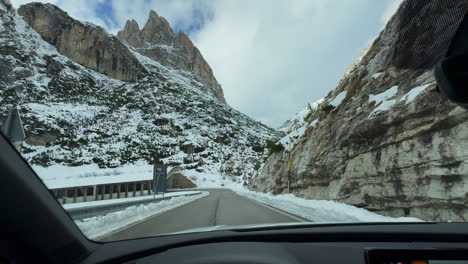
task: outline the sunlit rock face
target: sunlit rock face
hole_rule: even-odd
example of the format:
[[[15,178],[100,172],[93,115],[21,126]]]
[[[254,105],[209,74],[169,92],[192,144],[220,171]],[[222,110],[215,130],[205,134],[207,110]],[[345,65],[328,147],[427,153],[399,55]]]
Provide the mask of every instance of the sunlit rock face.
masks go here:
[[[123,81],[135,81],[140,79],[148,74],[144,67],[131,53],[123,43],[113,36],[109,34],[102,28],[89,23],[83,22],[73,19],[65,12],[51,4],[32,3],[19,7],[18,12],[33,29],[40,34],[43,39],[57,48],[60,53],[85,66],[104,74]]]
[[[358,64],[344,77],[335,90],[329,93],[325,100],[331,103],[341,92],[347,95],[336,106],[315,111],[308,120],[303,133],[291,151],[292,169],[290,180],[290,192],[309,199],[323,199],[343,202],[391,216],[414,216],[425,220],[444,221],[468,221],[468,112],[450,102],[436,91],[432,70],[433,65],[443,57],[457,28],[468,8],[468,1],[426,1],[406,0],[401,6]],[[270,156],[253,181],[250,188],[264,192],[287,193],[288,174],[287,151],[280,151]]]
[[[175,34],[166,19],[158,15],[155,11],[151,11],[148,20],[144,26],[140,31],[138,23],[134,20],[128,20],[125,25],[123,30],[117,33],[118,38],[132,47],[139,53],[157,61],[165,65],[178,68],[192,72],[199,76],[206,89],[222,102],[226,103],[221,86],[216,79],[210,66],[205,60],[199,50],[194,45],[187,35],[181,31]]]

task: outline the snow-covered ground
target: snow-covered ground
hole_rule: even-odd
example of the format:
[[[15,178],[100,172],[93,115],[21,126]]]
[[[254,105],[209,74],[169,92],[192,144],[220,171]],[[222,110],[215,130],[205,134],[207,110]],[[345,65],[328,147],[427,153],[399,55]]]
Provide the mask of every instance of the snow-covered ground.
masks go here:
[[[97,184],[105,184],[117,182],[126,182],[148,180],[153,180],[153,166],[142,162],[139,163],[130,165],[126,165],[116,168],[100,168],[95,164],[85,165],[74,167],[59,165],[53,165],[48,167],[32,166],[34,170],[49,189],[71,187],[96,185]],[[169,171],[172,168],[168,168]]]
[[[169,200],[165,200],[145,205],[131,206],[121,211],[107,214],[107,215],[89,218],[75,221],[75,222],[82,232],[88,237],[92,239],[96,239],[117,230],[144,220],[152,216],[183,205],[209,195],[209,192],[202,192],[200,195],[187,197],[183,196],[178,197],[174,197]]]

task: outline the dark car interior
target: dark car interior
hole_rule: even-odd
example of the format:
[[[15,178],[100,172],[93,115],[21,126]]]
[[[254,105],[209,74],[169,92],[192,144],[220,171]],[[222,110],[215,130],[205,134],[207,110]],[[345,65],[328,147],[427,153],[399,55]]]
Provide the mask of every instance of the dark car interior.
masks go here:
[[[468,263],[468,223],[379,223],[317,224],[295,226],[260,228],[180,234],[105,243],[93,241],[86,238],[73,222],[69,216],[26,162],[4,137],[0,135],[0,189],[4,198],[1,204],[1,212],[0,263],[258,263],[362,263],[377,264]],[[466,82],[468,74],[467,60],[468,52],[468,21],[466,16],[454,39],[445,59],[436,65],[434,72],[438,83],[438,89],[453,102],[465,108],[468,104]]]

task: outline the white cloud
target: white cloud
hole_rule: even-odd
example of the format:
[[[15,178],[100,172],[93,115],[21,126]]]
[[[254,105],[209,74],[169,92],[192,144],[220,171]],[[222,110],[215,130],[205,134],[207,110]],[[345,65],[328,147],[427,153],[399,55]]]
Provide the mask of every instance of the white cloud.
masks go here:
[[[31,2],[35,2],[50,3],[55,4],[60,0],[39,0],[35,1],[27,0],[10,0],[14,7],[16,8],[24,4],[26,4]]]
[[[192,36],[207,60],[214,69],[217,78],[223,86],[227,100],[234,107],[270,125],[276,126],[302,108],[308,102],[317,100],[336,87],[345,70],[358,56],[365,45],[379,32],[379,21],[384,5],[375,3],[376,1],[251,1],[244,0],[231,1],[217,1],[214,5],[214,18],[199,32]]]

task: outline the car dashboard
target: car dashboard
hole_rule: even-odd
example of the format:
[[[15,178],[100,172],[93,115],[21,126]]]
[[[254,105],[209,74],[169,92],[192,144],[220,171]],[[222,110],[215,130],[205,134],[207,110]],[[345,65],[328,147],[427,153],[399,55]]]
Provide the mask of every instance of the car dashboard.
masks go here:
[[[225,242],[223,243],[209,243],[175,248],[126,263],[168,263],[203,264],[220,263],[227,264],[236,263],[281,264],[290,263],[331,263],[342,264],[346,263],[389,264],[468,264],[468,244],[462,243],[432,243],[410,242],[406,243],[354,242],[335,243],[337,242],[315,243],[261,242]]]

